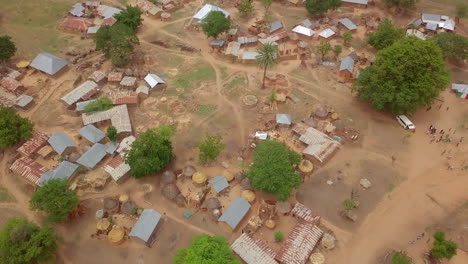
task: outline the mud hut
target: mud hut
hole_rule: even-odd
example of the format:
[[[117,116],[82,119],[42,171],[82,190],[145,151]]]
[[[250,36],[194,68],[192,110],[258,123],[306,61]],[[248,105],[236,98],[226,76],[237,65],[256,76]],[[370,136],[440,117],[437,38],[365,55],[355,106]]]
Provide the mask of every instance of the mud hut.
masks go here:
[[[230,182],[234,179],[234,175],[229,171],[227,170],[223,170],[222,176],[223,175],[225,177],[228,182]]]
[[[102,231],[107,231],[111,224],[109,220],[107,218],[103,218],[99,220],[96,225],[97,230]]]
[[[221,207],[221,203],[220,203],[219,199],[218,199],[214,197],[209,197],[211,198],[206,199],[201,206],[202,209],[207,209],[211,211],[215,209],[219,209]]]
[[[205,185],[207,180],[207,175],[201,172],[195,172],[192,177],[192,179],[194,183],[196,186],[201,187]]]
[[[336,129],[338,131],[343,131],[345,127],[344,121],[342,120],[336,120],[332,122],[332,124]]]
[[[292,209],[291,204],[287,201],[281,202],[283,201],[280,201],[276,203],[276,212],[279,212],[277,213],[285,215],[288,214]]]
[[[135,202],[134,202],[130,200],[126,200],[121,206],[121,212],[124,214],[132,214],[134,209],[134,208],[138,208],[138,207]]]
[[[245,178],[245,174],[243,172],[239,172],[235,174],[235,180],[240,183],[241,183],[244,178]]]
[[[166,171],[161,175],[160,180],[161,187],[162,186],[164,186],[168,184],[174,183],[176,180],[176,175],[171,171]]]
[[[119,202],[117,199],[109,197],[108,197],[104,199],[104,204],[103,208],[106,213],[111,214],[117,213],[119,210]]]
[[[183,170],[183,176],[187,177],[191,177],[190,178],[195,174],[196,170],[194,167],[189,165],[190,166],[186,166]]]
[[[313,170],[313,163],[311,161],[303,159],[299,164],[299,166],[298,166],[301,172],[306,173],[306,174],[312,172]]]
[[[240,184],[242,188],[243,188],[247,190],[253,190],[253,188],[251,184],[249,179],[248,178],[244,178],[241,182]]]
[[[161,191],[162,195],[166,198],[170,200],[174,200],[180,192],[179,188],[174,184],[172,183],[164,186]]]
[[[325,108],[321,107],[320,107],[316,109],[314,113],[316,117],[321,118],[319,119],[323,119],[327,118],[328,114],[328,112]]]
[[[108,234],[108,239],[112,244],[117,245],[121,244],[124,240],[125,232],[124,228],[119,226],[114,226],[110,232]]]
[[[179,193],[175,199],[175,203],[180,207],[184,207],[186,204],[186,200],[184,196],[183,197],[182,193]]]

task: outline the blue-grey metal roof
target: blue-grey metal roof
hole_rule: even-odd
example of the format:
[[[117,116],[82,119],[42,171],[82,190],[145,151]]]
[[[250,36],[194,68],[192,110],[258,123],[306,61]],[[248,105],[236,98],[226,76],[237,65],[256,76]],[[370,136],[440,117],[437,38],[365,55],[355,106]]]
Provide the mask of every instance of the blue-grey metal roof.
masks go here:
[[[33,68],[41,71],[46,73],[50,75],[53,75],[68,64],[69,63],[65,60],[49,53],[40,53],[40,54],[36,56],[30,64],[29,66]]]
[[[256,57],[259,56],[259,53],[255,51],[245,51],[242,55],[242,59],[245,60],[256,60]]]
[[[357,28],[357,27],[351,20],[347,18],[342,18],[344,19],[340,19],[340,23],[344,25],[347,29],[352,30],[356,30]]]
[[[90,100],[79,102],[76,103],[76,111],[84,111],[85,107],[90,103],[95,101],[98,99],[92,99]]]
[[[251,206],[248,201],[244,198],[240,197],[241,198],[236,198],[226,210],[218,220],[220,222],[225,222],[234,230],[237,226],[245,216],[249,210]]]
[[[16,106],[23,107],[27,106],[28,105],[33,101],[33,97],[32,97],[28,95],[23,94],[19,96],[18,96],[16,100]]]
[[[222,8],[219,7],[214,5],[209,4],[205,4],[193,17],[195,19],[199,20],[200,23],[204,18],[206,18],[208,14],[212,11],[219,11],[223,12],[226,17],[230,17],[230,13]]]
[[[434,23],[427,23],[426,25],[426,29],[430,30],[435,31],[437,30],[438,24]]]
[[[441,22],[442,15],[433,14],[423,13],[421,18],[424,24],[425,23],[437,23]]]
[[[109,142],[105,144],[106,148],[106,152],[110,154],[116,153],[115,152],[117,149],[119,145],[119,143],[110,141],[111,142]]]
[[[468,94],[468,84],[458,84],[452,83],[452,90],[454,90],[460,93],[464,94]]]
[[[277,21],[272,22],[270,26],[270,30],[269,28],[270,33],[271,33],[279,29],[283,28],[283,25],[281,21],[277,20]]]
[[[308,19],[306,19],[302,21],[298,24],[301,24],[306,27],[309,28],[313,25],[312,24],[310,20]]]
[[[161,214],[156,211],[152,209],[144,209],[141,215],[129,234],[130,237],[135,237],[140,239],[148,243],[157,226],[161,219]]]
[[[41,176],[39,180],[38,185],[41,186],[47,183],[47,181],[51,180],[52,179],[69,179],[77,169],[79,165],[72,163],[68,161],[62,161],[54,170],[50,171],[47,172],[42,175]]]
[[[355,63],[353,59],[349,56],[346,57],[342,59],[344,60],[341,61],[340,68],[339,70],[341,71],[343,70],[347,70],[352,73],[354,68],[354,63]]]
[[[424,22],[419,18],[415,18],[417,19],[413,19],[409,24],[408,22],[408,26],[413,25],[414,27],[418,27],[422,25],[421,24]]]
[[[107,154],[105,145],[98,143],[96,143],[77,160],[77,163],[82,165],[88,168],[94,168]]]
[[[360,70],[357,70],[356,74],[356,78],[359,78],[360,74]]]
[[[60,155],[69,147],[76,147],[76,145],[70,137],[64,132],[56,132],[49,138],[48,142],[56,152]]]
[[[84,15],[85,7],[80,3],[76,3],[73,7],[69,12],[71,15],[75,16],[80,17]]]
[[[214,40],[209,44],[212,46],[220,46],[220,47],[224,46],[225,41],[223,40],[216,39]]]
[[[349,3],[360,4],[367,5],[368,4],[368,0],[342,0],[342,2]]]
[[[276,116],[276,122],[279,124],[291,125],[292,121],[292,119],[291,115],[282,113],[277,113]]]
[[[93,125],[91,124],[89,124],[79,129],[79,134],[85,138],[92,143],[96,143],[102,140],[105,136],[105,134],[100,130]]]
[[[220,175],[215,177],[210,180],[209,181],[210,184],[212,184],[216,192],[218,193],[229,187],[229,184],[225,177],[222,175]]]

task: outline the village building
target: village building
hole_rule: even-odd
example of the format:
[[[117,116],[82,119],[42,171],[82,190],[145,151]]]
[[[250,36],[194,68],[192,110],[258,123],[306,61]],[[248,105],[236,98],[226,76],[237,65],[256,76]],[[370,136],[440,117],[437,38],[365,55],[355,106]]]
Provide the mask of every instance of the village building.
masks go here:
[[[110,175],[113,180],[117,183],[121,183],[126,177],[130,171],[131,170],[130,166],[126,163],[122,155],[117,155],[111,159],[104,167],[104,171]]]
[[[231,248],[246,264],[279,264],[275,259],[275,252],[271,249],[263,242],[259,240],[255,240],[245,233],[243,233],[232,243]]]
[[[219,51],[224,48],[226,42],[225,41],[225,40],[216,39],[210,42],[211,49]]]
[[[79,113],[83,112],[85,111],[85,107],[90,103],[97,101],[97,99],[92,99],[90,100],[78,102],[76,103],[76,107],[75,111]]]
[[[18,81],[13,78],[9,77],[5,77],[0,80],[0,85],[4,88],[10,92],[16,94],[14,95],[19,95],[25,92],[26,88]]]
[[[21,94],[23,95],[18,96],[15,101],[15,106],[16,106],[22,109],[26,109],[31,106],[34,98],[31,96],[25,94]]]
[[[88,28],[86,33],[87,33],[88,36],[95,36],[100,28],[102,27],[100,26],[93,26]]]
[[[343,78],[348,81],[353,79],[353,75],[355,62],[353,58],[349,56],[343,58],[340,64],[339,72],[339,76]]]
[[[37,151],[47,144],[49,137],[46,133],[40,132],[35,132],[32,137],[32,138],[27,141],[17,149],[17,151],[21,156],[32,157],[33,155],[37,153]]]
[[[67,179],[67,180],[71,179],[77,170],[79,166],[76,164],[72,163],[68,161],[62,161],[56,168],[41,175],[40,180],[39,178],[38,184],[39,186],[43,186],[45,184],[50,180],[55,179]]]
[[[440,28],[449,31],[454,31],[456,26],[456,22],[449,17],[444,15],[430,14],[424,13],[421,15],[422,25],[424,25],[427,30],[435,31]]]
[[[230,15],[231,14],[227,11],[217,6],[209,4],[205,4],[193,17],[193,18],[196,22],[201,23],[204,18],[212,11],[219,11],[223,12],[226,17],[229,17]]]
[[[137,0],[136,3],[138,7],[146,16],[152,15],[156,15],[154,14],[150,14],[150,11],[155,11],[152,9],[156,9],[160,11],[155,13],[160,15],[162,13],[162,9],[161,9],[151,2],[147,0]]]
[[[256,36],[242,36],[244,37],[239,37],[237,38],[237,42],[242,46],[256,46],[258,41],[258,37]]]
[[[342,5],[345,6],[355,7],[362,8],[367,8],[368,2],[368,0],[342,0]]]
[[[29,65],[30,67],[50,75],[54,75],[56,74],[65,67],[68,63],[67,61],[63,59],[49,53],[39,53],[41,54],[37,55]]]
[[[85,7],[90,10],[96,10],[99,6],[101,4],[100,1],[86,1],[85,3]]]
[[[145,77],[144,79],[146,82],[150,87],[150,88],[154,88],[158,85],[161,84],[165,84],[165,81],[157,75],[152,73],[148,73]]]
[[[458,94],[456,96],[459,98],[468,99],[468,84],[457,84],[453,83],[451,87],[453,91],[454,91]]]
[[[260,54],[259,52],[253,51],[244,51],[242,54],[242,55],[241,59],[243,63],[255,63],[256,61],[257,56],[261,55]]]
[[[80,100],[87,100],[89,99],[98,92],[98,84],[92,81],[88,80],[86,81],[64,96],[60,99],[70,108],[71,107]]]
[[[276,123],[277,125],[289,127],[292,123],[292,119],[291,115],[282,113],[277,113],[276,116]]]
[[[209,180],[209,182],[212,186],[214,190],[216,193],[220,193],[230,186],[229,185],[229,184],[225,177],[226,176],[220,175]]]
[[[124,156],[126,152],[128,152],[131,148],[131,146],[136,139],[133,135],[131,135],[122,139],[120,143],[118,148],[117,148],[116,152],[123,156]]]
[[[221,216],[217,221],[227,226],[230,230],[234,231],[239,224],[246,215],[248,212],[251,206],[249,202],[244,198],[240,197],[233,200],[231,204]]]
[[[67,16],[62,22],[59,27],[63,30],[73,32],[80,32],[85,33],[92,25],[93,27],[93,21],[94,20],[82,17]]]
[[[154,239],[161,221],[161,214],[156,211],[152,209],[144,209],[138,220],[133,227],[129,235],[130,238],[136,241],[145,244],[149,248]]]
[[[298,202],[297,201],[293,208],[290,212],[293,217],[295,217],[300,220],[303,221],[311,223],[316,224],[320,221],[320,217],[319,215],[312,212],[309,208],[302,204]]]
[[[349,19],[347,18],[343,18],[341,19],[340,19],[339,23],[345,27],[347,29],[351,31],[356,30],[357,30],[357,26]]]
[[[113,18],[115,14],[117,14],[123,11],[121,9],[105,5],[99,5],[97,8],[98,14],[104,19]]]
[[[281,21],[278,20],[273,22],[270,25],[269,30],[270,34],[272,34],[279,30],[283,28],[283,25]]]
[[[130,134],[132,131],[132,129],[129,115],[127,105],[123,104],[124,105],[118,105],[108,110],[90,113],[83,113],[82,116],[83,124],[85,125],[99,123],[105,122],[104,123],[110,122],[116,129],[119,135],[122,134]]]
[[[312,28],[312,23],[309,19],[305,19],[301,21],[295,26],[300,25],[301,25],[307,28]]]
[[[106,80],[106,74],[104,72],[100,71],[94,71],[88,78],[88,80],[90,80],[98,84],[102,83],[103,82]]]
[[[136,81],[137,81],[136,77],[126,76],[121,80],[120,84],[123,88],[132,89],[134,89],[136,85]]]
[[[125,104],[130,105],[134,105],[138,104],[138,96],[136,92],[134,91],[128,90],[124,90],[122,91],[115,91],[107,93],[107,97],[111,100],[113,105],[120,105]]]
[[[139,98],[143,99],[148,97],[149,95],[149,87],[145,85],[141,85],[135,90],[137,91],[135,91],[138,97]]]
[[[30,158],[25,156],[18,159],[9,167],[10,171],[16,175],[24,179],[32,185],[37,186],[39,182],[41,175],[49,171],[48,169]]]
[[[76,151],[76,145],[70,137],[64,132],[56,132],[48,139],[48,143],[49,143],[56,153],[63,156],[71,154],[71,153]]]
[[[241,44],[235,41],[231,41],[233,42],[229,42],[227,47],[225,51],[225,55],[231,56],[235,58],[237,58],[239,55],[240,45]]]
[[[306,264],[310,255],[314,249],[316,245],[323,235],[323,231],[314,224],[312,223],[299,221],[296,225],[283,244],[283,245],[279,251],[274,258],[280,263],[295,264]]]
[[[417,37],[423,40],[427,39],[426,38],[425,34],[420,31],[416,29],[407,29],[406,31],[406,35],[408,36],[412,35]]]
[[[407,24],[407,28],[411,28],[416,29],[422,25],[423,23],[422,19],[420,18],[416,18],[412,20]]]
[[[76,3],[73,7],[69,12],[69,14],[73,16],[80,17],[84,16],[85,12],[85,7],[80,3]]]
[[[307,27],[300,25],[298,25],[292,29],[292,31],[302,37],[310,38],[316,33],[313,30]]]
[[[83,154],[77,161],[77,163],[86,167],[90,169],[94,168],[107,154],[105,145],[98,143],[96,143]]]
[[[326,28],[326,29],[322,31],[319,33],[319,37],[323,39],[328,39],[332,37],[336,34],[332,29],[328,28]]]
[[[114,72],[110,72],[107,77],[107,81],[110,82],[119,82],[119,84],[122,80],[124,75],[123,72],[119,72],[115,71]]]
[[[340,143],[327,136],[327,135],[314,128],[309,127],[304,134],[299,137],[299,140],[308,146],[302,151],[303,155],[307,157],[311,157],[322,163],[330,158],[332,154],[334,154],[339,148]]]
[[[89,124],[79,129],[78,131],[81,136],[86,139],[90,142],[94,144],[95,143],[97,143],[104,139],[106,137],[104,133],[93,125],[91,124]]]
[[[42,158],[47,159],[52,155],[54,151],[52,147],[49,145],[45,145],[37,151],[37,154],[42,157]]]
[[[114,17],[108,17],[110,18],[103,19],[102,24],[101,22],[101,26],[110,26],[114,25],[117,21]]]

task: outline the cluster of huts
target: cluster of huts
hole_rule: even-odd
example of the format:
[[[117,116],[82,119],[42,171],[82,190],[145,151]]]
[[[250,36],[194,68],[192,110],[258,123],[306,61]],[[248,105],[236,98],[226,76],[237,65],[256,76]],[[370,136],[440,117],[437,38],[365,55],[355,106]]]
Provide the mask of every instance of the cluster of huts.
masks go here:
[[[455,32],[456,28],[456,21],[448,16],[435,14],[422,13],[420,17],[411,20],[407,25],[406,35],[413,35],[421,39],[425,40],[427,36],[431,36],[443,32]]]
[[[136,4],[146,16],[154,18],[158,18],[162,21],[170,21],[171,17],[171,13],[172,13],[184,7],[184,4],[189,2],[193,0],[163,0],[154,2],[147,0],[136,0]]]

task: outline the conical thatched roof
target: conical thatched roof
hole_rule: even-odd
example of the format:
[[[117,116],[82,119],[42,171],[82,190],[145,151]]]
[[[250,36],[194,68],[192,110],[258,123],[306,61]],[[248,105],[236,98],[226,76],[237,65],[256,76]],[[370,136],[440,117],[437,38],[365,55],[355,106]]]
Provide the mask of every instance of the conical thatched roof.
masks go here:
[[[175,199],[175,202],[178,206],[183,207],[185,206],[185,202],[186,202],[185,198],[180,192]]]
[[[320,118],[326,118],[328,114],[328,113],[325,108],[321,107],[317,108],[315,111],[315,115]]]
[[[133,209],[134,208],[138,208],[138,207],[134,201],[129,200],[125,202],[124,202],[121,207],[121,212],[125,214],[131,214]]]
[[[227,170],[223,170],[223,174],[222,174],[226,179],[229,182],[233,180],[234,179],[234,175],[229,171]]]
[[[288,201],[282,202],[283,201],[278,201],[276,204],[276,212],[280,213],[285,214],[289,213],[292,209],[291,205]]]
[[[104,205],[103,207],[105,212],[111,213],[115,213],[118,212],[119,206],[119,202],[117,199],[109,197],[108,197],[104,199]]]
[[[107,218],[103,218],[98,221],[96,225],[97,229],[103,231],[108,229],[111,223],[110,222]]]
[[[240,183],[245,177],[245,174],[243,172],[239,172],[235,174],[235,180]]]
[[[244,190],[243,192],[242,190],[241,197],[245,198],[248,202],[252,202],[255,201],[256,197],[255,193],[253,191],[249,190]]]
[[[301,171],[305,173],[308,173],[312,171],[313,169],[313,163],[311,161],[307,160],[302,159],[299,165],[300,172]]]
[[[220,202],[217,198],[213,197],[209,197],[211,198],[206,199],[202,205],[201,208],[205,208],[211,211],[211,210],[220,208],[221,207],[221,203]]]
[[[249,179],[248,178],[244,178],[241,182],[240,184],[242,187],[243,188],[247,190],[253,190],[253,188],[251,184]]]
[[[179,188],[174,184],[172,183],[170,184],[168,184],[162,188],[162,192],[161,190],[162,195],[168,199],[172,200],[175,199],[180,192]]]
[[[122,242],[124,238],[125,232],[124,228],[119,226],[115,226],[109,233],[108,235],[108,239],[111,243],[116,244],[120,244],[120,242]]]
[[[186,166],[183,171],[183,175],[186,177],[192,177],[192,176],[196,171],[196,169],[192,166]]]
[[[174,183],[176,179],[176,175],[171,171],[166,171],[161,175],[160,182],[161,186],[163,186],[170,183]]]
[[[127,194],[122,194],[120,195],[119,196],[119,201],[120,203],[124,203],[124,202],[128,201],[129,197]]]
[[[201,172],[195,172],[192,177],[192,179],[195,183],[200,184],[202,184],[206,182],[207,181],[207,177],[206,174],[205,174]]]

